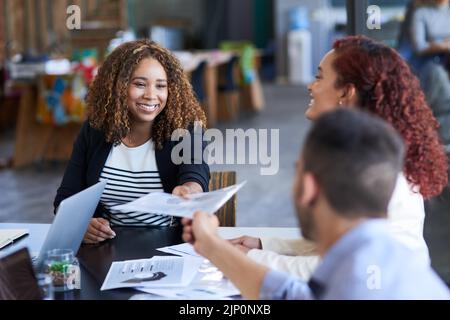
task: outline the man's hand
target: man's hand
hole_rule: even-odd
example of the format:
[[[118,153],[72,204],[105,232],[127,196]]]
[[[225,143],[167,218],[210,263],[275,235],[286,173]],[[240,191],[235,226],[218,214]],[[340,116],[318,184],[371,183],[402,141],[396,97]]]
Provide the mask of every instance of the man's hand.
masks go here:
[[[232,244],[240,250],[245,253],[252,249],[262,249],[262,244],[260,239],[258,238],[247,236],[242,236],[237,238],[228,240],[232,243]]]
[[[108,220],[101,218],[93,218],[90,223],[84,236],[83,242],[88,244],[92,244],[101,242],[105,240],[114,238],[116,235],[114,231],[110,227]]]
[[[251,299],[255,299],[259,298],[262,284],[268,269],[252,260],[233,246],[230,242],[222,239],[216,235],[219,222],[216,216],[200,212],[196,212],[192,220],[185,218],[181,220],[184,227],[182,236],[185,241],[193,244],[196,252],[208,259],[240,290],[244,298]]]
[[[173,189],[172,194],[175,195],[182,197],[186,199],[189,199],[189,195],[192,194],[199,193],[203,192],[203,190],[199,183],[193,182],[187,182],[182,185],[178,186]]]
[[[210,215],[206,213],[202,212],[197,212],[193,214],[193,219],[183,218],[181,222],[183,226],[183,232],[182,237],[184,241],[192,244],[197,252],[202,255],[206,257],[207,247],[211,238],[213,238],[216,234],[217,229],[219,225],[219,221],[215,215]]]

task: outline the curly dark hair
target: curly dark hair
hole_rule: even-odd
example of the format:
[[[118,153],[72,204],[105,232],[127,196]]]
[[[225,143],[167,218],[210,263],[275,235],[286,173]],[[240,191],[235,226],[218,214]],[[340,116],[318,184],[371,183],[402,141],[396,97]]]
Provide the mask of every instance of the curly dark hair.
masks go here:
[[[183,70],[179,61],[171,52],[152,41],[144,39],[122,44],[111,53],[99,69],[98,73],[89,88],[86,101],[89,112],[89,121],[91,126],[101,131],[105,134],[106,141],[118,145],[123,138],[130,132],[130,116],[127,104],[127,91],[131,77],[141,60],[148,58],[156,59],[163,67],[168,77],[168,99],[165,107],[155,119],[152,128],[151,137],[157,149],[162,149],[164,142],[169,139],[173,131],[177,129],[186,129],[193,125],[195,121],[200,121],[205,128],[206,123],[205,114],[196,98],[191,85]]]
[[[359,106],[379,116],[389,122],[397,130],[404,140],[406,151],[406,155],[404,171],[407,179],[413,186],[419,186],[421,194],[426,198],[440,194],[448,182],[448,160],[438,135],[437,129],[439,125],[426,101],[418,79],[412,72],[409,66],[394,49],[363,36],[349,36],[336,41],[333,45],[336,54],[336,58],[333,63],[333,67],[337,73],[336,87],[341,88],[345,85],[350,83],[355,86],[359,100]]]

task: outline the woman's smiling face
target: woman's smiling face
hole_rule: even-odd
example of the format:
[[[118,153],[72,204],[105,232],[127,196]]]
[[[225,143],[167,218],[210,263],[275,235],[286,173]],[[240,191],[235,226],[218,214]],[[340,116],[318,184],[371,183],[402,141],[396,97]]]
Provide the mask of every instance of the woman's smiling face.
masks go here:
[[[317,119],[321,115],[326,112],[334,110],[338,108],[340,100],[343,94],[343,89],[337,89],[335,85],[337,78],[337,74],[332,65],[335,58],[334,49],[325,55],[321,61],[314,81],[308,85],[308,90],[310,93],[311,100],[307,110],[305,113],[306,118],[313,120]]]
[[[152,58],[144,58],[136,68],[131,78],[128,88],[127,104],[132,117],[132,121],[143,122],[153,122],[157,115],[163,110],[166,105],[168,96],[168,84],[167,75],[162,65],[156,60]]]

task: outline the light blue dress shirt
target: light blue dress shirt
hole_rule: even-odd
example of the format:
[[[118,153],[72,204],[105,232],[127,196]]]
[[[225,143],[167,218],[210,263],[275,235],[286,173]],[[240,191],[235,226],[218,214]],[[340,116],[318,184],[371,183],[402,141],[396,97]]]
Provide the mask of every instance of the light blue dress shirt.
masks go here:
[[[286,274],[275,271],[269,271],[265,276],[260,293],[260,299],[450,299],[450,291],[429,265],[420,260],[415,258],[414,253],[391,237],[388,232],[386,221],[382,219],[372,219],[356,226],[339,239],[324,256],[321,263],[316,270],[308,283]]]

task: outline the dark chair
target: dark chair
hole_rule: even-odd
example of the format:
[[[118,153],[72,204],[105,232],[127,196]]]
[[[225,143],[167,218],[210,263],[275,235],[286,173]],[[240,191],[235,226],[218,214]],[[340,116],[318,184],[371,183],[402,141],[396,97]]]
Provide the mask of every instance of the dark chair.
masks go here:
[[[240,77],[239,70],[239,56],[233,56],[227,63],[219,68],[218,99],[218,119],[226,121],[235,119],[237,115],[239,106],[239,84],[238,82]]]
[[[202,104],[205,102],[205,94],[204,71],[207,65],[207,61],[203,61],[201,62],[200,62],[196,69],[192,71],[191,77],[191,81],[193,89],[196,95],[198,101]]]
[[[6,70],[0,66],[0,131],[5,131],[14,127],[16,123],[20,100],[20,92],[16,90],[6,90],[6,83],[7,79]]]
[[[33,269],[30,256],[28,251],[25,247],[0,259],[0,300],[42,300],[42,295],[37,282]]]
[[[218,210],[215,214],[216,214],[222,227],[234,227],[236,224],[236,195],[232,195],[234,196],[226,202],[223,207]],[[226,172],[211,172],[211,176],[209,184],[209,190],[211,191],[234,185],[236,182],[236,172],[232,171]]]

